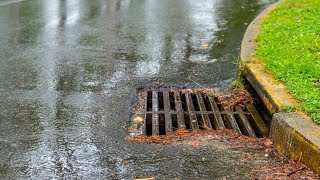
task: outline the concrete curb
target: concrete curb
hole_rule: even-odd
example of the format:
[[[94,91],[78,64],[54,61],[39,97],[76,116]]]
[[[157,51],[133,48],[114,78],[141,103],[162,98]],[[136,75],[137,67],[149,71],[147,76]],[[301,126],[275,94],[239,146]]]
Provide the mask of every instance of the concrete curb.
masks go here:
[[[270,131],[270,137],[274,143],[277,148],[287,156],[292,159],[297,160],[310,167],[314,171],[320,174],[320,126],[314,124],[310,118],[301,114],[297,113],[278,113],[273,116],[272,124]]]
[[[242,41],[241,48],[241,52],[240,57],[241,55],[241,60],[246,62],[247,60],[251,60],[253,57],[252,53],[253,54],[257,45],[256,38],[259,33],[260,29],[261,23],[265,17],[273,11],[277,6],[278,5],[284,1],[285,0],[280,0],[275,3],[271,5],[259,14],[249,25],[245,33],[244,37]]]
[[[296,106],[300,104],[292,95],[287,92],[284,85],[278,82],[269,74],[264,71],[262,63],[256,60],[253,54],[255,51],[257,45],[256,38],[260,31],[261,23],[265,17],[275,9],[277,6],[285,0],[279,0],[279,1],[271,5],[254,19],[248,27],[244,36],[241,47],[241,60],[244,68],[243,70],[243,74],[256,91],[271,114],[273,114],[273,118],[270,131],[270,137],[273,141],[275,146],[283,153],[290,158],[299,160],[316,172],[320,174],[320,126],[314,123],[312,119],[302,113],[285,113],[280,109],[284,106]]]

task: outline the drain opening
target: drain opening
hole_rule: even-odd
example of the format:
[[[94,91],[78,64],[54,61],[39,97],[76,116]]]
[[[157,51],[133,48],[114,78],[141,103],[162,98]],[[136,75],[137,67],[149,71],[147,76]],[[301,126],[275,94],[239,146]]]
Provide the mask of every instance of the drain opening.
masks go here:
[[[150,136],[151,134],[152,136],[152,114],[148,113],[146,115],[146,135]]]
[[[147,92],[147,111],[152,111],[152,91],[148,91],[150,92]]]
[[[188,111],[187,107],[186,98],[185,94],[181,93],[180,94],[182,103],[182,107],[183,111]]]
[[[219,111],[223,111],[222,105],[221,104],[217,104],[217,110]],[[218,99],[216,98],[214,98],[215,102],[218,102]]]
[[[185,123],[186,127],[186,129],[191,129],[190,122],[190,116],[188,114],[184,114]]]
[[[165,135],[166,134],[166,130],[165,125],[166,127],[165,118],[165,114],[159,114],[159,135]]]
[[[204,123],[202,118],[201,114],[197,114],[196,116],[197,118],[199,129],[204,130],[208,129]]]
[[[163,92],[158,92],[158,105],[159,111],[163,111],[164,109],[164,101]]]
[[[209,117],[210,123],[213,129],[216,129],[214,130],[218,129],[218,125],[216,120],[214,116],[214,114],[209,114]]]
[[[200,111],[199,104],[198,103],[197,96],[195,94],[191,94],[193,104],[195,112],[196,111]]]
[[[218,103],[216,94],[211,91],[205,92],[195,89],[191,90],[167,89],[152,89],[150,90],[142,90],[139,93],[139,112],[137,112],[136,116],[141,115],[143,119],[142,128],[143,133],[148,136],[155,135],[167,135],[179,129],[201,130],[220,129],[232,129],[242,134],[254,137],[266,137],[268,134],[268,128],[251,102],[231,109]]]
[[[228,118],[226,114],[221,114],[222,119],[224,124],[227,129],[232,129],[232,127],[229,121],[228,122]]]
[[[263,132],[262,132],[260,127],[259,129],[259,126],[257,122],[253,119],[252,115],[248,114],[246,114],[247,119],[248,119],[251,124],[254,130],[255,129],[257,130],[255,131],[258,137],[259,137],[263,136]],[[260,125],[263,126],[263,124]]]
[[[170,107],[171,110],[174,111],[176,110],[175,105],[175,103],[174,92],[169,92]]]
[[[172,114],[172,125],[173,131],[176,131],[178,128],[177,114]]]
[[[210,102],[208,96],[203,96],[204,101],[205,105],[207,111],[213,111],[212,106],[211,108]]]
[[[247,135],[249,135],[245,127],[243,122],[242,121],[240,117],[240,115],[236,114],[234,114],[234,116],[239,127],[242,134]]]

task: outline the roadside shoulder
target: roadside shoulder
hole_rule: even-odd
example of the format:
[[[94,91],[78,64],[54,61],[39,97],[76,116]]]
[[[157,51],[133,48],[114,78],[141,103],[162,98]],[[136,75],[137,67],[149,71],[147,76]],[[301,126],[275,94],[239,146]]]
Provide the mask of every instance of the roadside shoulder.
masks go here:
[[[269,7],[256,17],[248,27],[243,39],[241,47],[241,62],[244,66],[243,74],[257,92],[271,114],[273,114],[273,118],[270,132],[270,136],[274,142],[275,146],[288,157],[302,162],[318,173],[320,173],[320,126],[315,123],[307,116],[301,113],[288,113],[282,112],[282,107],[289,106],[293,107],[298,105],[299,103],[286,89],[284,85],[278,82],[269,74],[263,70],[263,64],[258,62],[255,59],[253,55],[257,45],[256,38],[259,33],[261,23],[267,15],[273,11],[278,5],[284,1],[280,0]]]

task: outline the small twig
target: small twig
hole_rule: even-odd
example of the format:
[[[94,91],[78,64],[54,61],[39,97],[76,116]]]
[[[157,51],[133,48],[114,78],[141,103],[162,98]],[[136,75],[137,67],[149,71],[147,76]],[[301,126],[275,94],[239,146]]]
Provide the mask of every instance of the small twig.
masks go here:
[[[141,161],[144,162],[151,162],[158,161],[167,160],[167,158],[159,158],[159,159],[145,160]]]
[[[302,156],[302,152],[301,152],[299,157],[298,162],[300,162]]]
[[[301,168],[289,173],[289,174],[286,175],[289,176],[290,176],[300,171],[305,169],[307,167],[303,167]]]
[[[204,87],[200,85],[200,84],[193,80],[192,80],[190,76],[188,76],[188,79],[193,82],[197,85],[202,88],[204,88]]]

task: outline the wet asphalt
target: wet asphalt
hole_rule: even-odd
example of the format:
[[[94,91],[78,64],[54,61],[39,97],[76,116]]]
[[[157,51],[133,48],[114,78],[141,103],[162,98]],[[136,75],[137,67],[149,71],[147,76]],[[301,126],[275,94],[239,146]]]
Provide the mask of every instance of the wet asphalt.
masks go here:
[[[127,134],[122,127],[130,121],[133,101],[135,100],[137,87],[146,86],[171,85],[185,87],[211,86],[223,90],[235,79],[237,73],[236,66],[239,55],[241,39],[248,24],[253,18],[275,0],[89,0],[0,0],[0,179],[130,179],[140,177],[155,177],[159,179],[217,179],[221,178],[234,179],[248,179],[253,168],[265,161],[264,150],[233,149],[219,143],[205,145],[200,150],[184,145],[175,146],[132,144],[124,140]],[[255,161],[243,161],[248,157],[255,157]]]

